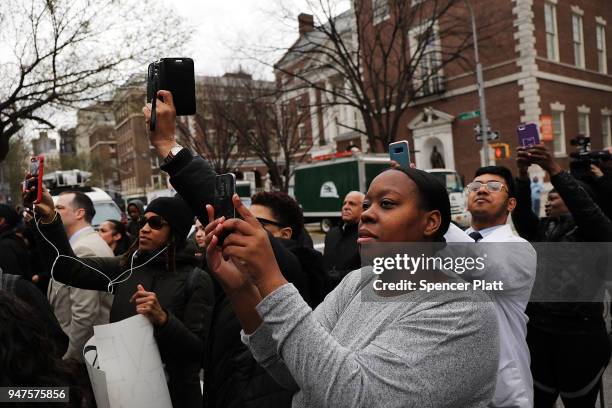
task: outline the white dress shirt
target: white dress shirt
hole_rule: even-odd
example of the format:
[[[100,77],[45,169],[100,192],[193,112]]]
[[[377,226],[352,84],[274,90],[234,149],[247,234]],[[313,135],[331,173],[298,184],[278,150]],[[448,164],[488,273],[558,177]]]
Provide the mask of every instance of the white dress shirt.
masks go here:
[[[492,407],[512,407],[529,408],[533,407],[533,381],[530,369],[530,355],[526,340],[528,318],[525,312],[534,282],[537,264],[536,252],[529,242],[514,233],[509,224],[505,224],[484,229],[477,231],[484,237],[478,242],[511,243],[511,245],[487,245],[483,249],[487,255],[486,269],[480,271],[475,269],[464,274],[466,280],[484,279],[488,282],[498,280],[503,282],[503,291],[491,292],[498,320],[500,337],[500,357],[496,389],[494,398],[490,405]],[[459,233],[460,229],[456,226],[445,235],[447,242],[469,242],[463,238],[473,239],[467,235],[475,231],[472,227],[465,231],[463,237]]]

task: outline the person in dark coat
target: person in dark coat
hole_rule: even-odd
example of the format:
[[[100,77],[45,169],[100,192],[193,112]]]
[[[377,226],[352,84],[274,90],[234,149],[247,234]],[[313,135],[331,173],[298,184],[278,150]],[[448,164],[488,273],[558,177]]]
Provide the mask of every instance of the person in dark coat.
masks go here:
[[[62,329],[48,301],[35,285],[20,276],[5,273],[0,268],[0,290],[4,290],[16,296],[22,301],[31,307],[33,313],[37,315],[46,331],[49,335],[50,340],[56,346],[52,349],[57,353],[57,358],[61,359],[68,349],[69,339]]]
[[[22,276],[27,279],[31,279],[30,258],[27,244],[23,237],[17,232],[20,217],[12,207],[5,204],[0,204],[0,267],[5,273]]]
[[[241,327],[228,298],[217,281],[213,278],[215,289],[215,303],[209,341],[204,364],[204,406],[224,408],[282,408],[291,406],[292,393],[281,386],[255,361],[251,353],[242,342],[240,335]],[[165,162],[160,168],[169,174],[171,184],[187,203],[203,225],[207,225],[209,217],[205,206],[214,202],[215,173],[208,162],[199,156],[194,157],[190,151],[176,143],[175,130],[175,109],[170,92],[162,90],[157,93],[164,99],[157,101],[157,124],[156,131],[150,133],[150,141]],[[288,281],[293,282],[300,293],[305,293],[309,290],[307,278],[301,267],[298,259],[275,238],[269,234],[269,238],[277,261],[283,274]],[[150,106],[145,106],[143,111],[147,125],[151,115]]]
[[[358,244],[357,243],[359,221],[362,211],[364,194],[356,191],[351,191],[344,198],[342,209],[342,223],[338,226],[332,228],[326,235],[325,240],[324,259],[323,257],[324,268],[328,275],[330,284],[330,291],[350,272],[361,267],[361,263]]]
[[[202,397],[199,379],[199,372],[209,331],[214,296],[210,276],[194,266],[193,258],[181,252],[193,218],[191,211],[180,197],[164,197],[153,200],[139,221],[140,228],[139,239],[123,257],[82,258],[78,262],[65,257],[59,258],[52,273],[54,279],[65,284],[85,289],[105,291],[111,286],[114,290],[114,300],[110,314],[110,322],[116,322],[142,313],[153,323],[155,336],[169,379],[169,388],[173,407],[202,407]],[[36,206],[41,219],[39,225],[42,234],[57,247],[60,254],[75,258],[65,233],[60,216],[56,212],[50,195],[45,191],[43,201]],[[52,246],[45,242],[39,246],[47,265],[51,266],[56,257],[56,253]],[[84,264],[103,272],[106,277]],[[109,279],[114,281],[114,285],[109,285]]]
[[[302,237],[305,232],[302,210],[296,200],[284,192],[274,191],[276,192],[260,192],[252,196],[250,211],[265,229],[282,243],[284,247],[296,256],[307,276],[309,290],[306,296],[302,295],[309,305],[314,308],[322,302],[327,293],[328,284],[326,274],[323,267],[323,259],[322,254],[307,243]]]
[[[61,360],[68,344],[67,336],[64,351],[58,350],[55,331],[50,331],[44,319],[32,304],[26,303],[23,299],[8,291],[0,288],[0,348],[0,386],[15,389],[27,387],[66,387],[68,391],[68,402],[48,404],[18,402],[1,404],[4,406],[22,407],[49,406],[67,408],[80,408],[94,406],[93,396],[87,378],[78,363],[73,360]],[[39,289],[32,288],[36,293]],[[21,282],[29,283],[19,278]]]
[[[599,302],[557,302],[553,303],[533,302],[528,304],[526,312],[529,317],[527,340],[531,356],[531,369],[534,381],[535,407],[552,407],[560,395],[565,406],[587,407],[594,406],[601,383],[600,379],[610,358],[610,348],[603,316],[603,304]],[[519,174],[517,181],[517,205],[511,216],[517,232],[524,238],[532,242],[608,242],[612,240],[612,223],[595,201],[595,194],[586,183],[579,182],[557,164],[546,147],[540,145],[527,149],[519,147],[517,155]],[[531,193],[527,168],[532,163],[538,164],[549,173],[554,189],[549,194],[545,218],[538,218],[531,208]],[[593,270],[572,277],[559,277],[558,286],[586,288],[585,282],[591,275],[594,279],[590,284],[597,290],[604,282],[598,282]]]

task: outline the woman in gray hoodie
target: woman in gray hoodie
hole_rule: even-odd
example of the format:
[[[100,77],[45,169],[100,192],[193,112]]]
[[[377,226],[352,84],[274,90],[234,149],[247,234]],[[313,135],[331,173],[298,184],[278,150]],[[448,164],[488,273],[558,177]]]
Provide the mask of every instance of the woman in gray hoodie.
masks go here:
[[[437,291],[373,292],[374,275],[365,268],[350,273],[313,312],[294,287],[283,278],[275,261],[266,232],[235,196],[234,204],[242,219],[217,219],[207,226],[207,257],[210,268],[218,277],[230,299],[243,328],[243,340],[250,348],[255,358],[282,385],[295,392],[292,407],[486,407],[493,396],[498,360],[498,327],[493,307],[485,294],[475,291]],[[428,173],[414,169],[402,170],[393,169],[384,172],[374,179],[366,196],[360,223],[358,243],[362,246],[383,242],[441,242],[450,222],[450,207],[445,188]],[[224,230],[230,232],[221,249],[217,245],[217,236]],[[443,281],[457,280],[445,275],[436,279]],[[215,218],[209,205],[209,219]]]

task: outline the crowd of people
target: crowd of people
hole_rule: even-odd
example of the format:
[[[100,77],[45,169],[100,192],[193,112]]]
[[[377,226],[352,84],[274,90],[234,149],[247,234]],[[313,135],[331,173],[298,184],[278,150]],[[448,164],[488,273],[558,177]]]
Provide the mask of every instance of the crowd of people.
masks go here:
[[[108,219],[95,230],[90,225],[96,209],[83,192],[63,192],[55,203],[47,190],[34,209],[20,214],[7,205],[0,205],[0,339],[0,373],[0,386],[70,386],[70,407],[96,406],[83,362],[83,346],[93,334],[93,325],[117,322],[138,314],[145,316],[153,326],[174,407],[552,407],[560,397],[565,407],[594,407],[611,353],[601,303],[540,303],[529,302],[537,271],[537,254],[531,242],[612,242],[612,161],[590,167],[592,176],[577,178],[561,168],[545,145],[517,148],[517,177],[503,166],[480,167],[467,187],[471,225],[465,232],[453,224],[446,186],[427,172],[394,164],[374,178],[366,192],[350,191],[343,199],[341,223],[327,232],[323,254],[314,249],[299,204],[285,192],[263,192],[253,195],[249,209],[235,195],[232,199],[238,218],[216,218],[214,209],[215,173],[206,159],[177,144],[175,133],[175,110],[170,92],[158,91],[156,131],[150,133],[150,142],[159,154],[178,196],[158,198],[146,204],[135,200],[128,204],[129,223]],[[391,282],[398,277],[363,273],[360,248],[377,243],[456,243],[504,243],[511,251],[496,254],[486,268],[459,275],[435,271],[435,282],[504,280],[504,291],[373,291],[371,281],[377,278]],[[542,182],[530,179],[527,168],[534,164],[544,170],[554,189],[548,192],[544,217],[540,217]],[[142,109],[148,122],[151,113],[149,104]]]

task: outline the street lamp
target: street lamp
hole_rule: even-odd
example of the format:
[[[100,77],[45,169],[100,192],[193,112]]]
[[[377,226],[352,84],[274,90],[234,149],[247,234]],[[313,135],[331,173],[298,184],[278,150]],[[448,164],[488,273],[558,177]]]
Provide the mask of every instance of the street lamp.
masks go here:
[[[484,88],[484,83],[481,64],[479,58],[478,41],[475,16],[469,0],[464,0],[469,11],[471,20],[474,49],[474,54],[476,66],[476,74],[478,94],[479,98],[480,120],[480,125],[482,138],[483,156],[484,166],[489,164],[488,122],[486,114],[486,106]]]

